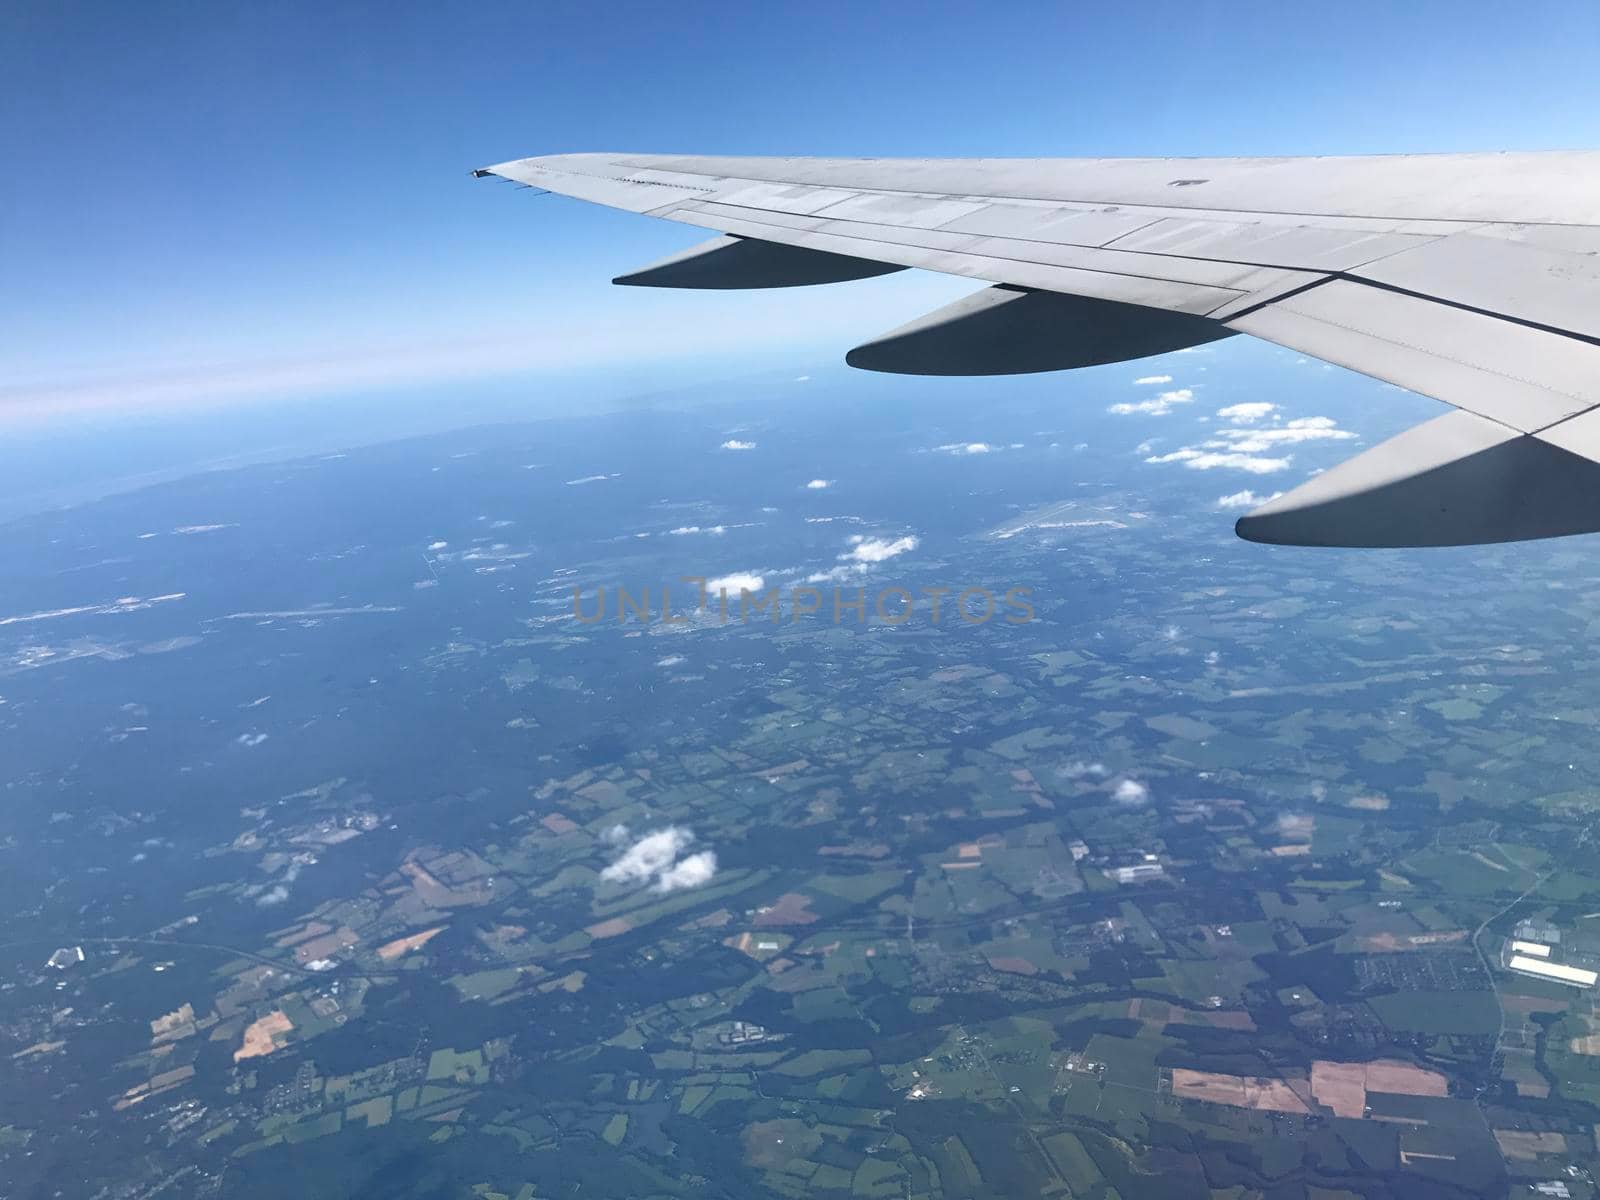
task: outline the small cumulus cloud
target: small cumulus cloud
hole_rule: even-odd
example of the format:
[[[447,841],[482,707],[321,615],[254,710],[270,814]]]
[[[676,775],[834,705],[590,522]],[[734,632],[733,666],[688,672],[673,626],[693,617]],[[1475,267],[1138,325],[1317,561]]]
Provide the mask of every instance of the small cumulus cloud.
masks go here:
[[[255,897],[255,903],[261,907],[271,907],[285,902],[290,896],[289,885],[295,882],[306,865],[311,865],[316,861],[312,856],[294,858],[283,872],[278,882],[273,886]]]
[[[1134,380],[1135,386],[1148,385],[1164,385],[1172,382],[1174,378],[1170,375],[1163,374],[1159,375],[1152,375],[1140,377]]]
[[[1306,841],[1311,840],[1315,825],[1315,817],[1309,813],[1289,811],[1279,814],[1274,823],[1277,835],[1287,840]]]
[[[919,544],[919,538],[913,534],[894,539],[880,538],[869,538],[857,535],[850,539],[851,548],[844,557],[859,563],[867,564],[878,563],[915,549]]]
[[[821,490],[830,488],[832,481],[818,478],[814,478],[805,485],[806,488],[812,490]]]
[[[1216,417],[1239,424],[1248,424],[1264,418],[1276,410],[1277,406],[1270,402],[1247,402],[1227,406],[1217,411]]]
[[[731,451],[746,451],[756,449],[756,443],[752,441],[744,441],[736,439],[729,439],[721,444],[720,449]]]
[[[717,863],[714,851],[702,851],[680,858],[680,854],[694,841],[694,833],[682,827],[671,826],[649,833],[635,841],[613,862],[601,871],[603,881],[631,884],[653,881],[654,890],[665,892],[703,885],[715,875]],[[620,844],[629,836],[626,826],[618,825],[607,831],[606,838],[614,844]]]
[[[1113,798],[1119,804],[1131,807],[1141,806],[1148,802],[1150,793],[1147,786],[1130,778],[1122,778],[1116,785],[1113,791]]]
[[[645,835],[631,844],[619,858],[602,870],[600,878],[608,882],[636,883],[647,880],[672,866],[679,853],[693,841],[693,834],[686,829],[670,826]],[[613,827],[622,829],[625,835],[626,827]]]
[[[1293,461],[1292,456],[1282,453],[1284,448],[1310,442],[1353,440],[1357,434],[1338,427],[1336,420],[1323,416],[1305,417],[1283,422],[1276,416],[1277,406],[1268,402],[1249,402],[1226,407],[1218,411],[1216,416],[1233,421],[1234,425],[1212,431],[1204,441],[1165,454],[1145,458],[1145,462],[1154,464],[1179,463],[1196,470],[1229,469],[1260,475],[1272,474],[1287,469]],[[1240,499],[1234,504],[1226,496],[1218,502],[1223,507],[1242,507],[1249,493],[1239,493]],[[1257,424],[1270,416],[1272,424]]]
[[[805,578],[806,584],[814,584],[838,582],[847,580],[859,575],[865,568],[859,565],[841,565],[830,569],[809,574]]]
[[[1155,416],[1166,415],[1176,406],[1191,403],[1194,398],[1192,390],[1187,388],[1163,391],[1153,399],[1137,402],[1124,402],[1111,405],[1107,411],[1116,415],[1146,415]]]
[[[849,538],[849,549],[838,557],[841,565],[807,576],[806,583],[837,582],[860,576],[875,565],[916,549],[921,540],[914,534],[895,538],[871,537],[856,535]]]
[[[1268,502],[1282,495],[1281,491],[1266,495],[1259,495],[1252,490],[1246,489],[1219,497],[1216,502],[1217,507],[1226,510],[1252,509]]]
[[[1354,432],[1338,428],[1334,419],[1319,416],[1296,419],[1279,426],[1268,428],[1229,428],[1215,431],[1215,440],[1205,443],[1209,447],[1247,453],[1261,453],[1280,446],[1327,440],[1351,440],[1357,436]]]
[[[1070,779],[1091,778],[1100,778],[1109,773],[1103,763],[1091,761],[1075,760],[1058,767],[1056,772],[1059,776]]]
[[[701,851],[683,858],[659,874],[654,890],[666,892],[701,886],[709,881],[716,874],[717,860],[715,851]]]
[[[1189,447],[1163,455],[1145,458],[1146,463],[1157,464],[1180,462],[1191,469],[1208,470],[1221,468],[1239,470],[1254,474],[1268,474],[1287,469],[1293,460],[1289,457],[1273,458],[1234,452],[1208,452]]]
[[[982,455],[994,452],[1002,448],[995,445],[983,442],[972,442],[968,443],[948,443],[935,447],[935,451],[960,456]]]
[[[731,595],[736,595],[742,591],[758,592],[763,590],[765,581],[762,575],[750,572],[738,572],[708,580],[706,584],[707,594],[713,594],[724,591]]]

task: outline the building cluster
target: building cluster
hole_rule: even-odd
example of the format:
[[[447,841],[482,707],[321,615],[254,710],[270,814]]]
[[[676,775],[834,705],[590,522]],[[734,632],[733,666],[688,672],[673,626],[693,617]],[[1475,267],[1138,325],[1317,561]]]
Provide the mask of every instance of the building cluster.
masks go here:
[[[768,1035],[766,1028],[757,1024],[741,1021],[734,1021],[730,1030],[719,1034],[719,1041],[727,1045],[742,1045],[764,1041]]]
[[[1124,884],[1146,882],[1165,877],[1165,870],[1157,855],[1152,853],[1141,854],[1139,861],[1122,865],[1111,866],[1104,868],[1105,875],[1117,883]]]
[[[1561,954],[1561,930],[1547,923],[1529,920],[1519,923],[1502,949],[1502,965],[1512,972],[1580,988],[1592,988],[1600,978],[1600,972],[1586,964],[1587,956],[1570,956]]]
[[[58,970],[65,970],[84,961],[86,956],[80,945],[60,948],[54,951],[47,961],[47,965]]]

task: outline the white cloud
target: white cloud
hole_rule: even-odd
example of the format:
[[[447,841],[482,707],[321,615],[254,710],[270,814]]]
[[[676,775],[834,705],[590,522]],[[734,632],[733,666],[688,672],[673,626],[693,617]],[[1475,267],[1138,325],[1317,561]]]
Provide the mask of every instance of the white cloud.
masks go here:
[[[807,489],[816,490],[820,490],[825,489],[831,486],[832,481],[820,478],[811,480],[805,485]]]
[[[764,587],[764,577],[756,573],[742,572],[708,580],[706,584],[707,595],[712,595],[724,590],[731,596],[736,596],[742,591],[747,590],[753,593],[762,591]]]
[[[703,527],[699,526],[682,526],[674,528],[668,531],[669,535],[680,536],[699,534],[721,535],[726,532],[726,526],[721,525]]]
[[[601,879],[608,882],[641,883],[653,878],[655,890],[664,892],[698,886],[710,880],[716,871],[716,857],[714,851],[701,851],[679,860],[678,856],[694,839],[693,833],[681,827],[670,826],[645,835],[627,848],[620,857],[601,872]],[[628,835],[627,826],[618,825],[605,832],[606,840],[619,845]]]
[[[892,540],[884,538],[868,538],[857,535],[849,539],[852,547],[845,557],[855,562],[866,564],[881,562],[917,548],[920,540],[914,535],[908,535]]]
[[[659,668],[670,668],[680,665],[686,661],[685,656],[681,655],[668,655],[658,660],[655,665]]]
[[[1314,817],[1309,814],[1296,812],[1283,812],[1278,815],[1274,823],[1277,833],[1282,836],[1304,840],[1309,838],[1314,826]]]
[[[1141,806],[1149,800],[1149,789],[1141,783],[1133,779],[1125,778],[1118,782],[1113,792],[1113,797],[1117,803],[1131,807]]]
[[[1173,376],[1164,374],[1162,375],[1153,375],[1141,377],[1134,380],[1135,386],[1144,385],[1161,385],[1173,382]]]
[[[1247,402],[1228,406],[1218,410],[1215,416],[1240,424],[1248,424],[1258,420],[1274,412],[1277,406],[1270,402]]]
[[[1190,403],[1194,399],[1192,389],[1184,388],[1162,392],[1150,400],[1130,403],[1126,402],[1111,405],[1107,411],[1117,415],[1165,415],[1170,412],[1173,406]]]
[[[859,576],[865,568],[861,565],[843,565],[807,575],[805,579],[805,583],[812,584],[838,582]]]
[[[566,486],[574,486],[586,484],[594,482],[605,481],[619,477],[619,473],[613,473],[611,474],[601,474],[586,476],[566,481]]]
[[[1292,463],[1292,455],[1270,456],[1272,451],[1306,442],[1355,439],[1356,433],[1339,428],[1333,418],[1315,416],[1295,419],[1280,425],[1221,428],[1213,431],[1208,439],[1195,446],[1186,446],[1166,454],[1145,458],[1146,463],[1159,464],[1179,462],[1195,470],[1231,469],[1259,475],[1271,474],[1287,469]],[[1233,419],[1252,421],[1268,414],[1275,406],[1261,402],[1234,406],[1220,411],[1219,416],[1231,415]]]
[[[1280,445],[1290,445],[1313,441],[1332,440],[1349,440],[1356,437],[1356,433],[1338,428],[1335,421],[1326,417],[1309,417],[1293,420],[1280,427],[1253,429],[1228,428],[1214,431],[1217,440],[1206,444],[1214,448],[1223,448],[1243,453],[1260,453]]]
[[[1163,455],[1146,458],[1146,463],[1159,464],[1182,462],[1191,469],[1204,470],[1222,468],[1239,470],[1254,474],[1268,474],[1287,469],[1293,460],[1289,457],[1276,458],[1255,456],[1237,452],[1224,453],[1206,452],[1190,447]]]
[[[716,874],[717,859],[714,851],[702,851],[682,859],[660,873],[654,886],[656,891],[665,892],[702,886]]]
[[[448,548],[449,542],[442,540],[438,540],[429,544],[428,549],[435,552],[444,550]]]
[[[635,842],[614,862],[601,871],[601,879],[610,882],[642,882],[670,868],[681,850],[694,840],[691,831],[678,827],[670,826],[646,835]]]
[[[1219,497],[1216,502],[1217,507],[1225,510],[1252,509],[1279,497],[1282,492],[1275,492],[1270,495],[1259,495],[1249,489]]]
[[[621,823],[616,823],[605,830],[602,834],[603,840],[612,845],[620,845],[628,839],[630,831],[628,825]]]
[[[265,890],[261,890],[262,885],[257,885],[247,890],[247,894],[259,891],[255,898],[256,905],[263,907],[272,907],[283,903],[290,898],[290,886],[297,881],[305,866],[315,864],[315,856],[301,855],[292,860],[284,870],[279,879],[273,886]],[[147,840],[146,845],[153,844]]]
[[[743,441],[736,439],[730,439],[721,444],[720,448],[724,450],[735,451],[745,451],[755,449],[756,443],[752,441]]]
[[[986,454],[997,451],[1000,447],[992,444],[981,442],[949,443],[935,447],[935,451],[956,455],[965,456]]]
[[[1057,774],[1072,779],[1082,778],[1086,776],[1095,777],[1101,777],[1107,774],[1107,768],[1101,762],[1089,762],[1077,760],[1063,765],[1057,769]]]
[[[808,575],[805,581],[811,584],[837,582],[859,577],[872,566],[917,548],[921,540],[915,535],[907,535],[897,538],[871,538],[856,534],[849,539],[850,549],[838,556],[842,565]]]

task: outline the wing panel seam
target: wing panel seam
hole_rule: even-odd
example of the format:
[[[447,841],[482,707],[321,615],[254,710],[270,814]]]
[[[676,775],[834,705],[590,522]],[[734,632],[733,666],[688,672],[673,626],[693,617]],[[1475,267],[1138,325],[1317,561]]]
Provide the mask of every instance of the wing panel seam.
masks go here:
[[[1166,258],[1188,262],[1222,264],[1252,269],[1319,273],[1331,277],[1340,277],[1353,268],[1334,269],[1278,262],[1260,262],[1227,257],[1129,250],[1118,247],[1114,243],[1139,231],[1134,230],[1099,243],[1081,243],[1049,240],[1033,237],[985,234],[967,234],[963,231],[951,231],[944,228],[948,221],[938,226],[901,225],[883,221],[867,220],[859,215],[848,218],[852,223],[905,231],[953,234],[970,237],[972,241],[1009,241],[1032,245],[1076,248],[1153,259]],[[782,210],[772,210],[733,203],[726,200],[713,198],[704,202],[724,208],[759,214]],[[1363,261],[1356,266],[1363,267],[1397,254],[1417,249],[1411,245]],[[807,219],[825,221],[839,219],[825,217],[825,209],[818,213],[798,214],[784,214],[791,216],[803,216]],[[1143,229],[1166,218],[1157,216],[1138,228]],[[673,202],[669,202],[645,215],[658,215],[660,207],[669,207]],[[1140,206],[1128,205],[1122,207],[1132,209]],[[1131,272],[1107,272],[1111,273],[1134,274]],[[1036,262],[1031,259],[1018,259],[1022,261]]]
[[[1590,398],[1551,386],[1547,383],[1526,378],[1464,358],[1450,358],[1432,349],[1401,339],[1319,315],[1314,316],[1286,309],[1286,313],[1305,320],[1418,353],[1430,358],[1446,362],[1453,362],[1479,372],[1508,380],[1551,395],[1577,401],[1587,406],[1583,411],[1596,406]],[[1548,424],[1520,432],[1535,434],[1580,414],[1571,412]],[[1273,301],[1257,308],[1271,308],[1277,301]],[[1480,313],[1487,316],[1494,320],[1496,314]],[[1431,300],[1425,296],[1415,296],[1420,299]]]
[[[1069,271],[1090,275],[1096,274],[1164,283],[1210,292],[1230,292],[1235,298],[1247,294],[1239,289],[1217,284],[1206,284],[1154,274],[1141,274],[1129,271],[1103,269],[1099,267],[1073,267],[999,254],[968,254],[962,251],[945,250],[908,243],[887,243],[877,242],[870,238],[823,229],[795,230],[747,218],[745,223],[765,229],[783,230],[792,233],[804,233],[811,236],[827,236],[874,246],[891,245],[932,253],[962,255],[978,260],[986,260],[1000,262],[1014,262],[1045,270]],[[698,221],[691,221],[676,214],[668,214],[669,219],[714,229],[718,226]],[[856,254],[856,257],[883,259],[881,255]],[[747,210],[754,212],[760,212],[765,210]],[[1254,264],[1231,264],[1246,266]]]

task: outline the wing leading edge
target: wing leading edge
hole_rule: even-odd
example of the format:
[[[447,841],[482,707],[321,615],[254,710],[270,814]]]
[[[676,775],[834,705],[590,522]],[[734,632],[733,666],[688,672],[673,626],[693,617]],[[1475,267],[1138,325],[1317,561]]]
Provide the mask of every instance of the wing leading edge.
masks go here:
[[[868,369],[927,374],[999,374],[1118,362],[1244,332],[1442,400],[1459,410],[1375,447],[1239,520],[1241,537],[1290,544],[1369,546],[1470,544],[1600,531],[1600,188],[1600,152],[1283,159],[871,160],[589,154],[517,159],[476,173],[718,232],[719,239],[616,280],[665,287],[775,287],[841,281],[913,267],[973,278],[990,286],[966,299],[855,348],[846,361]]]

